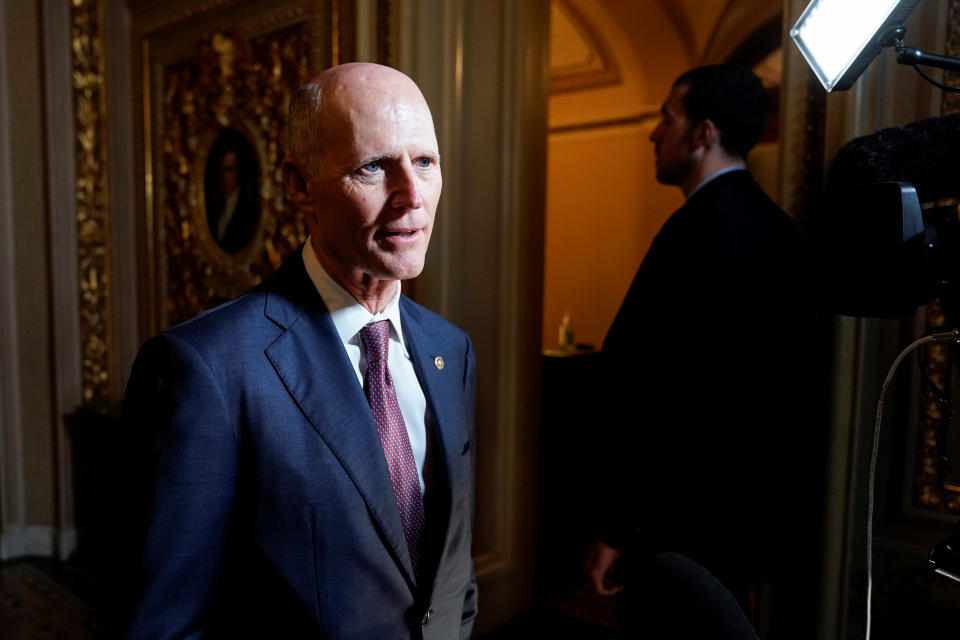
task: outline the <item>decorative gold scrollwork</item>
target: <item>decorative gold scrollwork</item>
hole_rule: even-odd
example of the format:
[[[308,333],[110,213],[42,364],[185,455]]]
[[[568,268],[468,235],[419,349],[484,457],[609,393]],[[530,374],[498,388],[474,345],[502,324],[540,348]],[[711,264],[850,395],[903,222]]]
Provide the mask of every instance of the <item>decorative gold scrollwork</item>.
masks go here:
[[[74,108],[76,178],[75,184],[79,293],[82,401],[85,406],[107,405],[111,400],[112,357],[112,290],[110,256],[110,220],[108,188],[108,161],[106,143],[106,106],[104,78],[103,0],[73,0],[71,7],[72,85]]]
[[[932,391],[925,384],[921,392],[913,477],[912,503],[915,508],[936,513],[960,514],[960,488],[951,481],[946,483],[941,470],[937,445],[937,434],[943,418],[943,409]],[[930,344],[924,352],[923,365],[927,377],[941,389],[950,390],[954,356],[951,345],[941,344]],[[946,54],[955,57],[960,56],[960,0],[951,0],[948,15],[946,45]],[[927,305],[925,312],[926,329],[944,326],[944,313],[938,300]],[[941,113],[946,114],[960,112],[960,94],[943,92],[941,102]],[[960,86],[960,81],[952,74],[945,74],[943,83],[955,87]],[[952,427],[955,431],[958,427],[953,423]]]
[[[236,295],[267,277],[307,237],[305,223],[285,200],[280,165],[283,157],[282,135],[293,90],[309,79],[309,36],[305,22],[255,37],[220,31],[203,36],[196,57],[162,68],[162,102],[159,127],[158,208],[158,239],[163,256],[163,302],[161,326],[173,325]],[[251,179],[257,181],[251,195],[239,197],[256,210],[248,226],[248,235],[238,242],[224,240],[225,227],[215,222],[226,197],[218,199],[217,172],[231,171],[223,158],[229,155],[241,165],[256,164],[257,170],[239,185],[249,194]],[[233,217],[243,209],[235,205]]]

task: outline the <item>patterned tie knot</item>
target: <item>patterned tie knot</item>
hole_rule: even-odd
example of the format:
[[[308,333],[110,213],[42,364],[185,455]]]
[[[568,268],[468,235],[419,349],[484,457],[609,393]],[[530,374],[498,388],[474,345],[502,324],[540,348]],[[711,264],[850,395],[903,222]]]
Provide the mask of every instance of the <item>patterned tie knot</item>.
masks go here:
[[[368,369],[382,373],[386,369],[387,363],[389,346],[390,324],[389,320],[367,323],[359,332],[364,345]]]

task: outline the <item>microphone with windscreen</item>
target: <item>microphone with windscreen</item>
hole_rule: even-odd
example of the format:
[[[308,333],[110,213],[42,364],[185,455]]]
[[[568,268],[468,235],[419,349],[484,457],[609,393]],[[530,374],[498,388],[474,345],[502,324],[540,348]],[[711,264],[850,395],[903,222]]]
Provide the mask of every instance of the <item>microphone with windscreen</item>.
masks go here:
[[[920,120],[900,127],[891,127],[850,141],[837,152],[829,172],[824,201],[813,208],[808,217],[808,237],[817,270],[822,296],[831,311],[851,316],[896,317],[911,315],[917,308],[935,298],[960,301],[960,224],[956,205],[960,192],[960,162],[956,153],[960,146],[960,113]]]

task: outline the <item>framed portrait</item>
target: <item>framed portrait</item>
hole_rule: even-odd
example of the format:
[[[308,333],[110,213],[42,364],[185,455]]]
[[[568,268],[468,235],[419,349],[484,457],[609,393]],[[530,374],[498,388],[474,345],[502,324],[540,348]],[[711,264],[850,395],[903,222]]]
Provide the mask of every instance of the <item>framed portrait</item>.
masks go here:
[[[260,163],[255,148],[240,131],[232,127],[225,127],[218,133],[206,155],[203,180],[204,188],[204,218],[211,240],[222,251],[231,255],[239,254],[251,245],[261,221],[260,177]]]
[[[147,166],[152,168],[146,216],[152,271],[151,333],[167,328],[234,297],[270,276],[306,238],[306,224],[286,198],[280,167],[284,156],[284,132],[286,113],[294,90],[312,75],[312,27],[322,16],[305,12],[278,23],[264,19],[238,23],[232,30],[200,31],[167,50],[163,61],[153,60],[149,94],[151,134],[147,139]]]

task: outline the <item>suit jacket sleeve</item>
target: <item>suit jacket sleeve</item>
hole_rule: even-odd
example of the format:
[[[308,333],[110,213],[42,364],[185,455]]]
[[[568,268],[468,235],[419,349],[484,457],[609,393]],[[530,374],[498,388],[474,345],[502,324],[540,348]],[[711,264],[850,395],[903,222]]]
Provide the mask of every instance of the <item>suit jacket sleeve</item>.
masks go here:
[[[218,379],[200,353],[189,343],[168,334],[150,340],[137,357],[127,389],[124,411],[128,429],[136,430],[141,435],[143,475],[141,514],[136,525],[132,574],[124,586],[129,588],[125,638],[194,638],[203,635],[205,612],[211,607],[219,575],[226,535],[233,507],[238,463],[238,437]]]
[[[476,444],[475,421],[476,371],[476,364],[471,340],[466,337],[464,385],[465,414],[470,444],[475,448]],[[471,563],[470,581],[464,600],[460,638],[466,638],[470,637],[478,609],[477,579]],[[471,452],[471,473],[470,486],[471,490],[470,505],[471,510],[470,521],[470,530],[473,530],[475,511],[473,494],[475,485],[475,452]]]

